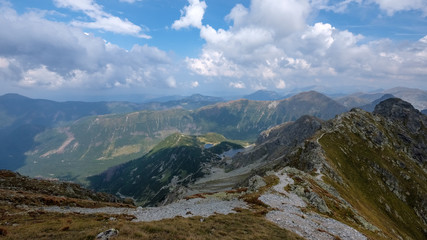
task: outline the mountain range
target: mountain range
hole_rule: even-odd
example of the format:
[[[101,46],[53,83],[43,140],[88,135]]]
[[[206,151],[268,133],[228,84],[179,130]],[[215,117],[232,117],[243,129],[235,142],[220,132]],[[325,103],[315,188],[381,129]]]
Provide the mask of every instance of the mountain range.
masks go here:
[[[295,194],[308,203],[311,209],[355,228],[374,239],[422,239],[426,236],[427,204],[426,166],[427,152],[427,116],[422,114],[410,104],[397,98],[389,98],[379,103],[372,113],[359,109],[354,109],[326,121],[312,116],[304,116],[293,122],[288,122],[269,129],[260,134],[254,146],[241,150],[231,157],[220,158],[221,151],[214,151],[220,155],[211,154],[211,149],[218,147],[226,151],[234,147],[223,148],[219,141],[212,142],[213,148],[204,149],[204,142],[200,142],[197,137],[175,134],[169,137],[146,156],[126,164],[112,168],[102,174],[91,179],[93,185],[96,189],[114,193],[118,192],[127,194],[145,205],[162,204],[169,202],[171,196],[179,199],[189,194],[198,194],[207,193],[212,185],[226,182],[230,184],[230,178],[225,176],[234,176],[234,187],[248,187],[254,176],[265,175],[269,172],[281,169],[290,174],[292,180],[286,189],[289,194]],[[204,181],[203,188],[196,193],[192,188]],[[209,169],[218,169],[211,173],[203,168],[201,163],[208,163]],[[227,186],[214,191],[231,191]],[[218,174],[219,169],[225,170],[222,174]]]
[[[45,100],[31,99],[14,94],[8,94],[0,97],[0,139],[2,143],[0,147],[0,164],[3,168],[15,170],[30,176],[54,178],[84,182],[86,177],[103,171],[113,166],[141,157],[163,139],[175,132],[187,134],[202,134],[215,131],[231,139],[237,139],[251,142],[255,141],[259,133],[273,126],[289,121],[293,121],[306,114],[326,120],[349,109],[344,107],[333,100],[319,93],[313,91],[298,94],[285,99],[272,101],[256,101],[244,99],[226,102],[219,98],[198,95],[160,102],[145,103],[109,102],[88,103],[82,102],[57,102]],[[417,93],[412,99],[419,105],[421,104],[425,91],[402,88],[397,88],[386,91],[408,96]],[[359,107],[370,111],[383,97],[379,94],[364,94],[364,99],[374,99],[371,103]],[[273,94],[269,92],[262,91],[257,93],[262,93]],[[141,109],[152,109],[139,111]]]
[[[199,95],[194,95],[177,100],[171,100],[163,102],[138,103],[122,102],[58,102],[40,99],[32,99],[16,94],[7,94],[0,97],[0,143],[0,164],[3,168],[15,170],[25,165],[26,157],[25,153],[38,144],[35,140],[36,136],[41,133],[52,128],[68,124],[84,117],[97,115],[114,114],[133,112],[141,110],[160,110],[178,108],[193,109],[223,101],[219,98]]]
[[[132,160],[140,157],[162,140],[171,134],[177,132],[188,134],[202,134],[210,132],[215,132],[221,134],[230,139],[253,141],[261,131],[284,122],[294,120],[305,114],[310,114],[324,119],[328,119],[347,110],[331,99],[317,92],[307,92],[279,101],[261,101],[239,100],[202,107],[196,110],[174,109],[159,111],[142,111],[123,114],[114,114],[91,116],[41,132],[34,138],[35,142],[34,147],[26,151],[26,164],[17,170],[25,175],[61,178],[62,179],[83,181],[88,176],[99,173],[112,166]]]
[[[361,93],[363,92],[351,94],[347,96],[341,97],[335,100],[347,108],[360,107],[369,104],[374,101],[381,98],[384,95],[392,95],[399,98],[411,103],[415,108],[421,111],[427,108],[427,91],[419,89],[406,88],[402,87],[396,87],[396,88],[368,93]]]
[[[21,174],[86,182],[91,188],[117,195],[99,194],[86,190],[75,184],[43,180],[33,180],[11,172],[0,171],[2,198],[0,202],[0,235],[33,236],[47,237],[44,233],[34,233],[26,222],[33,221],[52,237],[64,238],[64,232],[92,229],[86,238],[92,238],[98,222],[119,227],[123,238],[140,237],[144,234],[176,234],[167,226],[197,226],[197,230],[207,226],[210,235],[220,231],[218,236],[255,236],[249,225],[260,231],[266,231],[261,238],[276,235],[280,229],[287,229],[280,235],[298,239],[294,234],[307,239],[424,239],[427,235],[427,200],[427,116],[407,102],[392,95],[369,96],[371,102],[350,110],[325,95],[313,91],[301,93],[287,99],[271,101],[254,101],[245,99],[218,103],[191,110],[180,107],[160,111],[148,110],[116,114],[92,115],[87,111],[83,117],[64,114],[52,120],[54,110],[20,115],[22,103],[15,109],[2,111],[4,131],[26,125],[43,127],[34,133],[33,144],[24,153],[26,164],[20,170]],[[142,231],[132,233],[123,219],[143,220],[152,213],[157,217],[171,215],[173,219],[159,221],[154,225],[134,225]],[[140,206],[160,206],[156,208],[114,208],[133,201],[121,201],[118,197],[131,197]],[[228,216],[220,214],[229,204],[233,205]],[[97,198],[109,209],[98,209]],[[236,228],[226,230],[225,221]],[[63,206],[60,208],[40,208],[40,206]],[[65,226],[58,226],[51,221],[64,222]],[[96,211],[99,215],[82,215]],[[58,230],[46,228],[53,224]],[[85,209],[73,208],[78,204]],[[16,230],[28,232],[20,235]],[[86,222],[85,227],[80,226],[80,222]],[[235,223],[244,221],[246,226]],[[72,210],[83,214],[71,214]],[[57,195],[48,197],[53,191]],[[24,135],[32,132],[22,131]]]

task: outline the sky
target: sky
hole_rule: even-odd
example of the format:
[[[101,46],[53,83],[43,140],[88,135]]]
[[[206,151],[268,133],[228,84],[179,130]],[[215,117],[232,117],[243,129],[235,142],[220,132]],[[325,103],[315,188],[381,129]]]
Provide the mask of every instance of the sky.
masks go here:
[[[338,92],[364,91],[401,86],[427,90],[427,0],[209,0],[0,0],[0,94],[13,92],[32,97],[62,100],[128,100],[133,96],[156,97],[168,95],[190,95],[196,93],[214,96],[242,95],[264,89],[284,93],[298,89],[315,89]]]

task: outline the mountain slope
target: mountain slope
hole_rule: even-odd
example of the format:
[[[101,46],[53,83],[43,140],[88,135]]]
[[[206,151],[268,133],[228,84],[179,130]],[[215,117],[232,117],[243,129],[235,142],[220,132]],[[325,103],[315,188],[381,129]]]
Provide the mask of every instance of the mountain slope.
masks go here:
[[[408,103],[396,98],[390,98],[378,104],[372,113],[358,109],[342,114],[331,120],[324,122],[312,117],[305,116],[293,123],[282,124],[266,131],[261,134],[255,147],[250,151],[239,153],[231,161],[232,169],[238,169],[254,162],[260,162],[252,172],[261,175],[281,168],[292,180],[287,180],[286,195],[295,194],[306,202],[310,209],[333,218],[355,228],[373,239],[424,239],[427,235],[427,173],[426,169],[427,149],[427,117],[414,108]],[[248,182],[239,184],[244,186]]]
[[[325,176],[324,180],[333,186],[340,195],[344,199],[353,207],[352,214],[360,215],[380,230],[375,238],[396,239],[401,237],[405,239],[424,239],[427,233],[426,220],[427,179],[426,168],[427,118],[409,104],[399,99],[392,98],[384,101],[377,105],[373,114],[358,110],[343,114],[327,123],[314,137],[291,155],[286,158],[291,165],[303,170],[311,172],[321,171]],[[337,212],[342,208],[339,202],[325,199],[327,206]],[[346,221],[351,221],[346,216],[340,215]],[[360,220],[354,219],[352,221],[360,222]]]
[[[194,181],[204,175],[203,164],[218,164],[221,160],[220,154],[229,150],[242,148],[242,146],[234,143],[229,142],[222,136],[215,134],[209,134],[196,137],[176,133],[168,137],[157,145],[147,154],[141,158],[135,160],[122,165],[116,166],[97,176],[90,177],[91,187],[95,189],[112,193],[118,193],[133,197],[138,202],[143,205],[152,205],[171,201],[173,197],[169,194],[181,186]],[[208,144],[214,145],[209,148],[204,147]]]
[[[109,110],[105,103],[66,102],[62,103],[46,100],[31,99],[15,94],[7,94],[0,97],[0,143],[0,167],[14,170],[24,165],[26,157],[24,153],[35,146],[34,137],[38,134],[49,128],[65,122],[73,121],[85,116],[92,115],[97,115],[109,113]]]

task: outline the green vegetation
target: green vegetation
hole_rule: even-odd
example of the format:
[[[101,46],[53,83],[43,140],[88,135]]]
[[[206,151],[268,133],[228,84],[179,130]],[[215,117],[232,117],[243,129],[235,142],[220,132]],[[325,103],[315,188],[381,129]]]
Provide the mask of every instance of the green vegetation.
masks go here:
[[[425,235],[425,226],[414,210],[420,206],[423,199],[427,194],[427,188],[426,183],[427,175],[406,153],[401,150],[397,150],[397,146],[401,145],[392,127],[385,129],[386,121],[375,119],[369,114],[358,115],[349,113],[343,120],[340,128],[333,132],[326,132],[319,141],[325,151],[326,159],[343,180],[342,184],[333,179],[327,178],[327,182],[336,188],[344,199],[350,203],[365,219],[381,229],[383,235],[366,232],[374,238],[395,239],[400,235],[405,239],[423,239]],[[353,131],[354,124],[358,124],[368,130]],[[382,144],[375,144],[376,135],[384,137]]]
[[[127,196],[131,196],[135,198],[139,204],[146,205],[154,205],[165,200],[170,193],[179,185],[185,185],[203,176],[203,164],[210,163],[218,163],[221,159],[220,154],[229,150],[243,148],[241,145],[227,141],[225,137],[218,134],[209,134],[198,136],[191,136],[178,133],[174,133],[155,146],[149,153],[140,158],[116,167],[114,167],[97,176],[89,177],[90,186],[95,189],[112,193],[120,193]],[[206,143],[213,144],[213,147],[205,149]]]

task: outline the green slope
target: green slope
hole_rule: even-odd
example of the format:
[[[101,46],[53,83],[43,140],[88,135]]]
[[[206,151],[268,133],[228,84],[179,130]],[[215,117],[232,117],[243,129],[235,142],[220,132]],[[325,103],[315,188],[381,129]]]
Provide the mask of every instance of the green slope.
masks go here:
[[[199,136],[190,136],[176,133],[171,135],[158,144],[148,153],[141,158],[132,161],[109,169],[105,172],[96,176],[90,177],[91,187],[98,190],[113,193],[118,193],[135,198],[137,202],[143,205],[153,205],[167,200],[169,193],[181,185],[185,185],[204,175],[201,164],[219,162],[221,159],[219,154],[229,150],[242,148],[242,145],[227,141],[224,137],[217,134],[210,134]],[[212,144],[214,147],[204,148],[206,143]]]
[[[380,238],[387,239],[425,239],[427,232],[426,220],[427,178],[426,169],[427,117],[423,116],[414,109],[401,109],[397,106],[399,102],[390,105],[395,99],[390,99],[387,112],[394,108],[398,112],[412,112],[406,116],[402,115],[398,119],[378,111],[378,105],[374,115],[360,110],[347,113],[332,121],[333,126],[319,135],[319,141],[324,151],[327,162],[339,177],[340,181],[330,175],[326,181],[336,188],[343,198],[349,202],[363,217],[381,230]]]

